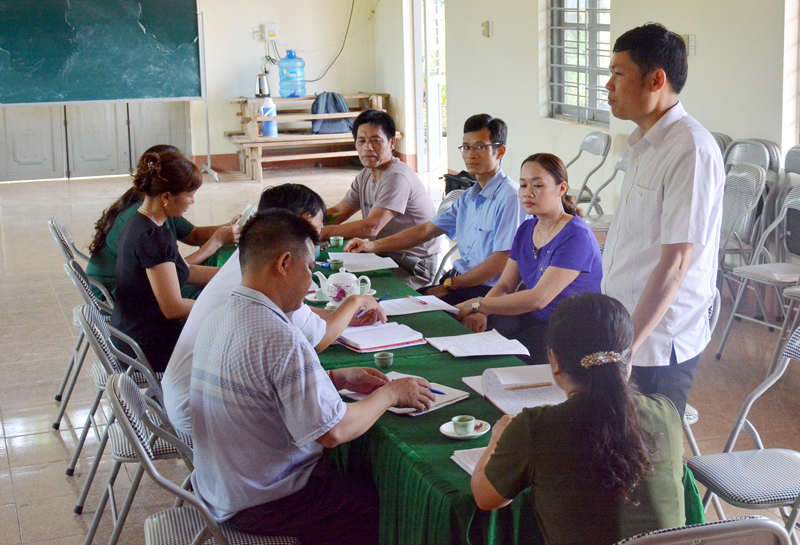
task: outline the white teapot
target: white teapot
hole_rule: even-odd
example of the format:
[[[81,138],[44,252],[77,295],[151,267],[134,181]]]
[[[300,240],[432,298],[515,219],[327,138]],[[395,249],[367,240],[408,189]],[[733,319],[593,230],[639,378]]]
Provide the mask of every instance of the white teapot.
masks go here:
[[[347,297],[351,295],[357,295],[368,292],[371,287],[371,280],[366,276],[356,277],[354,274],[346,272],[345,268],[341,267],[337,273],[332,274],[327,278],[319,271],[315,272],[319,281],[322,292],[334,305],[338,305]],[[366,281],[366,289],[362,288],[362,282]]]

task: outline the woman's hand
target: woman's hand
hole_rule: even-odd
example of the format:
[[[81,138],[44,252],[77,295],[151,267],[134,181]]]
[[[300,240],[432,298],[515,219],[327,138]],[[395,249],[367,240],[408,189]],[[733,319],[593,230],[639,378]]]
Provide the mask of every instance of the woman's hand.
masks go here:
[[[466,316],[462,321],[463,326],[464,325],[474,332],[478,333],[486,331],[488,321],[487,316],[479,312],[475,312]]]
[[[358,238],[354,238],[347,242],[344,248],[344,252],[361,253],[373,253],[375,244],[371,241]]]
[[[473,298],[458,304],[454,306],[460,310],[456,318],[459,321],[463,321],[464,318],[472,313],[472,305],[478,298]]]
[[[224,225],[218,228],[211,237],[219,246],[219,247],[230,244],[238,244],[240,232],[238,224],[234,223]]]
[[[494,444],[498,441],[503,432],[506,428],[511,422],[513,420],[514,416],[505,415],[493,425],[491,440]]]

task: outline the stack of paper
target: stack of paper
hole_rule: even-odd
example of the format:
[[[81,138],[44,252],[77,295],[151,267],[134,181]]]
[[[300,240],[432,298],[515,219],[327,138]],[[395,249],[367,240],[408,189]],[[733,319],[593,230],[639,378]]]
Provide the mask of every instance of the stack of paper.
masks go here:
[[[387,316],[395,316],[434,311],[441,310],[452,313],[459,313],[457,308],[444,302],[436,296],[409,296],[405,298],[395,299],[382,301],[380,304]]]
[[[441,351],[447,351],[456,357],[499,355],[529,355],[529,350],[516,339],[507,339],[494,329],[487,332],[446,337],[425,338],[430,344]]]
[[[362,353],[390,350],[404,347],[425,344],[425,341],[422,334],[405,325],[391,322],[384,324],[378,323],[367,326],[351,326],[346,328],[338,339],[339,343],[357,352]]]
[[[486,449],[486,447],[479,447],[479,448],[459,450],[455,451],[450,458],[470,475],[473,475],[476,466]]]
[[[412,408],[390,408],[389,411],[398,414],[408,414],[415,416],[426,414],[432,411],[468,398],[469,392],[452,388],[447,386],[435,383],[430,383],[430,388],[444,393],[442,394],[434,394],[436,398],[428,410],[421,412],[417,412]],[[354,400],[359,401],[367,397],[367,394],[361,394],[346,390],[340,390],[341,394]],[[390,372],[385,375],[391,380],[396,380],[407,377],[414,377],[414,375],[409,375],[396,372]]]
[[[386,257],[380,257],[373,253],[357,253],[335,252],[328,252],[329,259],[338,259],[343,260],[345,269],[349,272],[356,273],[393,268],[399,267],[396,262],[390,258]]]
[[[547,405],[554,405],[566,401],[567,397],[565,392],[555,384],[549,365],[537,365],[486,369],[481,376],[466,377],[462,378],[463,382],[490,401],[505,414],[514,415],[520,413],[523,408]]]
[[[254,215],[257,211],[257,207],[251,204],[252,203],[247,203],[242,211],[241,216],[237,223],[239,228],[243,228],[246,223],[252,215]]]

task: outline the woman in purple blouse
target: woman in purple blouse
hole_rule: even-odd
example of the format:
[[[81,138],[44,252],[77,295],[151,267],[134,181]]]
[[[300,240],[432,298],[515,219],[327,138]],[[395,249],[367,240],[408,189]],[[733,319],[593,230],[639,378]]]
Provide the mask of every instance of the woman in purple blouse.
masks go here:
[[[506,266],[499,281],[485,297],[473,299],[460,304],[458,319],[473,331],[480,332],[494,328],[507,337],[519,339],[529,350],[532,356],[520,358],[530,364],[547,364],[545,335],[549,318],[561,300],[578,293],[587,292],[600,293],[602,270],[601,255],[596,238],[591,230],[581,218],[582,213],[568,194],[567,170],[560,158],[552,154],[538,153],[526,158],[521,167],[519,193],[525,212],[536,217],[523,222],[517,231]],[[518,290],[520,283],[524,283],[526,289]]]

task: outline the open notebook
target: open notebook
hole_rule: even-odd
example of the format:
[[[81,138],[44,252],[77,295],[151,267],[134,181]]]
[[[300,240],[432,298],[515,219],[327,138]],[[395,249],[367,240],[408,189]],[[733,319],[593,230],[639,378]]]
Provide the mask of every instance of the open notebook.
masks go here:
[[[398,349],[403,347],[426,344],[422,334],[405,325],[392,322],[388,322],[384,324],[378,323],[367,326],[351,326],[346,328],[337,340],[340,344],[356,352],[365,353]]]
[[[479,448],[456,450],[450,458],[470,475],[472,475],[478,462],[485,451],[487,447],[479,447]]]
[[[528,349],[519,341],[515,339],[507,339],[494,329],[486,332],[444,337],[426,337],[427,342],[439,350],[448,352],[455,357],[486,356],[493,355],[530,355]]]
[[[567,397],[565,392],[555,384],[549,365],[535,365],[486,369],[481,376],[465,377],[461,380],[471,388],[491,402],[505,414],[514,415],[520,413],[523,408],[545,405],[554,405],[566,401]]]
[[[409,414],[412,416],[417,416],[428,413],[440,408],[468,398],[470,394],[466,391],[456,389],[443,385],[435,383],[430,383],[430,388],[443,392],[445,395],[435,394],[435,400],[427,411],[419,412],[415,412],[415,410],[410,408],[398,408],[393,407],[388,410],[397,414]],[[340,394],[354,400],[359,401],[367,397],[367,394],[361,394],[346,390],[340,390]],[[411,377],[416,376],[394,372],[390,372],[385,375],[391,380],[395,380],[406,377]]]

